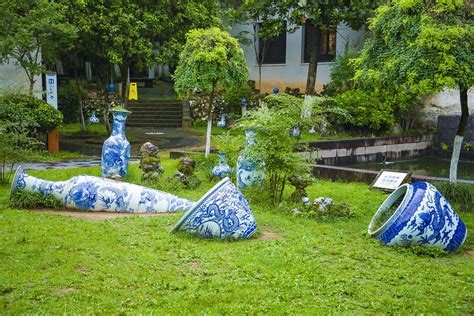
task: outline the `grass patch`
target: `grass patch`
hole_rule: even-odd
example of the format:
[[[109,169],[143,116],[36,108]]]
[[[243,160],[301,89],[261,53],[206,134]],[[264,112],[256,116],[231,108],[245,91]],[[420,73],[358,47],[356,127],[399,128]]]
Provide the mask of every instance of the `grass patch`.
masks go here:
[[[0,211],[1,250],[0,271],[0,314],[114,313],[201,314],[326,314],[330,313],[399,314],[470,314],[474,307],[474,261],[472,255],[474,241],[470,233],[460,253],[445,255],[385,247],[367,235],[368,222],[387,195],[359,183],[342,183],[319,180],[307,188],[310,199],[320,196],[330,197],[337,203],[348,203],[355,216],[343,221],[320,222],[308,218],[291,216],[284,210],[250,200],[258,225],[259,236],[278,234],[278,239],[256,238],[239,242],[204,240],[181,233],[174,235],[168,233],[181,216],[131,217],[95,221],[9,208]],[[51,180],[66,180],[77,174],[100,175],[100,167],[58,170],[26,171],[32,175]],[[193,200],[198,199],[215,184],[205,180],[203,172],[197,174],[204,181],[200,187],[191,191],[178,188],[174,193]],[[175,173],[177,161],[161,159],[167,177]],[[474,213],[458,212],[470,231],[474,224]],[[138,165],[131,165],[128,181],[140,183]],[[5,201],[9,188],[0,186],[0,202]],[[289,188],[286,197],[293,191]]]

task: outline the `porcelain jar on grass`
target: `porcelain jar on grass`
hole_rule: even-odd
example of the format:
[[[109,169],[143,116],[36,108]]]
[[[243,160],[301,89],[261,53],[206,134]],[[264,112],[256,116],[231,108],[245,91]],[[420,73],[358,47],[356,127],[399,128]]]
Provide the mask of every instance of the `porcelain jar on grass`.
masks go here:
[[[245,130],[246,140],[246,145],[243,151],[239,156],[237,160],[236,173],[237,182],[237,186],[242,189],[252,188],[262,184],[265,178],[265,165],[263,160],[255,159],[249,156],[249,151],[252,146],[258,146],[255,139],[256,135],[256,132],[252,130]]]
[[[218,163],[211,171],[211,175],[222,178],[229,176],[230,176],[233,170],[232,169],[228,164],[226,154],[222,153],[218,153],[218,157],[219,157]]]
[[[448,252],[454,251],[460,248],[464,241],[467,235],[467,229],[463,222],[454,211],[449,203],[434,186],[426,182],[419,181],[412,184],[404,184],[394,191],[381,205],[373,217],[369,225],[368,233],[379,240],[384,244],[390,246],[407,246],[416,245],[428,247],[436,247]]]
[[[85,175],[76,176],[66,181],[50,181],[37,178],[29,175],[20,167],[16,171],[11,188],[11,193],[20,190],[31,192],[36,192],[44,196],[50,195],[63,204],[65,208],[76,209],[86,211],[101,211],[135,213],[159,213],[175,211],[186,211],[191,209],[195,203],[192,201],[176,196],[172,194],[133,184],[114,180]]]
[[[131,146],[125,135],[125,126],[127,117],[131,112],[124,109],[120,109],[118,110],[111,110],[113,117],[113,124],[111,136],[106,140],[104,142],[102,150],[102,177],[108,177],[117,176],[124,177],[127,175],[129,162],[131,153]]]
[[[243,239],[251,237],[256,231],[257,224],[247,200],[234,184],[228,178],[224,178],[210,190],[196,203],[192,209],[185,213],[172,230],[172,232],[180,231],[184,231],[203,238],[234,239]]]

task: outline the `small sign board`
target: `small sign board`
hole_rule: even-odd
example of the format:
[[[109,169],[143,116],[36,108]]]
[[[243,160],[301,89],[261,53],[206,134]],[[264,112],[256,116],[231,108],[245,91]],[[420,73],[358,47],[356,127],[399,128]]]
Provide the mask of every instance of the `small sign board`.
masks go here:
[[[46,76],[46,89],[47,103],[54,107],[56,109],[58,108],[57,91],[57,77],[56,73],[47,73]]]
[[[412,173],[408,173],[396,171],[384,170],[382,169],[377,176],[374,181],[371,185],[371,187],[377,188],[389,191],[393,191],[397,189],[400,185],[408,181]]]

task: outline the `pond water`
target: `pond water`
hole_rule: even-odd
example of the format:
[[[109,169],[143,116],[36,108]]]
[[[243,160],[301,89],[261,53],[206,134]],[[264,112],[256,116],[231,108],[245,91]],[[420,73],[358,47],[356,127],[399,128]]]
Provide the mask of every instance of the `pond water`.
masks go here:
[[[431,157],[424,157],[413,160],[390,162],[385,164],[381,163],[368,163],[356,164],[347,166],[352,168],[378,171],[382,169],[386,169],[409,172],[413,174],[418,175],[449,178],[450,160]],[[474,180],[474,161],[459,161],[458,168],[458,179]]]

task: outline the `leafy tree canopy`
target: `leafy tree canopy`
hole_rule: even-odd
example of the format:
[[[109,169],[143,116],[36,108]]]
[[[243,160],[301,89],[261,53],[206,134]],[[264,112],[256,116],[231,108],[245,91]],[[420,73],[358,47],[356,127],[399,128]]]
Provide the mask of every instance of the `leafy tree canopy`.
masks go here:
[[[461,87],[468,88],[473,85],[474,61],[474,53],[471,44],[474,34],[474,25],[472,17],[472,2],[457,0],[436,1],[428,0],[398,0],[389,5],[380,7],[377,11],[377,16],[371,21],[370,28],[374,35],[367,43],[357,63],[356,78],[360,83],[378,81],[381,85],[396,83],[407,87],[414,86],[422,86],[433,91],[437,91],[446,87]]]
[[[243,52],[235,38],[231,37],[229,33],[223,31],[216,27],[206,29],[200,29],[192,30],[186,35],[187,40],[180,57],[180,61],[175,73],[175,89],[180,95],[184,95],[189,91],[195,89],[210,93],[215,89],[225,89],[235,86],[240,86],[247,80],[249,72]]]
[[[45,71],[44,62],[48,63],[53,63],[57,61],[60,51],[70,49],[77,30],[70,24],[65,21],[64,16],[65,8],[62,4],[46,0],[36,0],[24,1],[12,0],[0,2],[0,61],[5,62],[11,57],[15,58],[17,63],[24,69],[30,82],[30,93],[33,89],[35,77]]]

